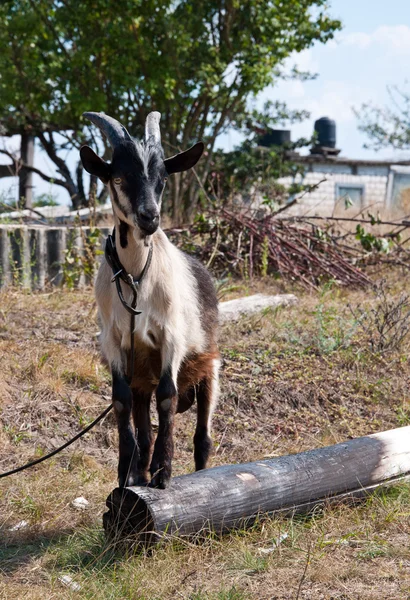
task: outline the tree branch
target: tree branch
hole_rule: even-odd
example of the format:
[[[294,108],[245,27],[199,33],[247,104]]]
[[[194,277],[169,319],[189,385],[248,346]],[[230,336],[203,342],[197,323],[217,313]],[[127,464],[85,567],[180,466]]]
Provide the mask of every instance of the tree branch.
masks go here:
[[[35,167],[33,166],[27,165],[20,160],[11,153],[6,150],[0,149],[0,153],[4,154],[13,160],[13,165],[0,165],[0,178],[14,176],[18,176],[19,171],[23,168],[36,174],[46,181],[63,187],[69,191],[67,184],[64,180],[58,179],[47,175]]]
[[[61,51],[63,52],[67,59],[71,60],[71,57],[63,43],[61,41],[58,34],[55,30],[52,24],[47,17],[43,15],[42,11],[39,9],[34,0],[28,0],[34,12],[38,15],[45,25],[51,32]]]
[[[7,177],[16,176],[15,170],[13,166],[14,165],[0,165],[0,178],[5,178]]]
[[[69,170],[64,160],[58,156],[53,136],[51,132],[49,134],[49,141],[46,137],[43,132],[38,134],[38,138],[50,159],[54,162],[60,174],[64,177],[65,181],[64,187],[68,190],[74,205],[78,196],[78,190],[72,178]]]
[[[77,181],[78,194],[80,198],[84,201],[85,201],[85,193],[83,181],[83,166],[81,160],[77,163],[76,173]]]

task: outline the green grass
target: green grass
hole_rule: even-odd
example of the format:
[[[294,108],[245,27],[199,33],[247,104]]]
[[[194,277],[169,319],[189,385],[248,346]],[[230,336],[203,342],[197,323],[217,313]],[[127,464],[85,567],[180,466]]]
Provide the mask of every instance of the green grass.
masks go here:
[[[379,490],[359,505],[324,506],[310,515],[261,519],[251,527],[221,536],[206,534],[195,540],[170,539],[149,552],[123,546],[114,547],[105,541],[101,524],[107,496],[116,484],[117,433],[112,414],[75,446],[33,470],[3,481],[0,491],[0,597],[9,600],[95,600],[166,600],[170,599],[251,600],[291,600],[307,598],[406,600],[410,597],[410,553],[408,539],[410,528],[410,483]],[[215,453],[211,465],[255,460],[311,449],[377,431],[409,425],[410,340],[405,339],[400,348],[388,354],[372,352],[363,331],[354,328],[346,302],[361,304],[368,296],[362,292],[329,289],[315,295],[301,294],[298,306],[263,313],[221,328],[221,350],[223,358],[221,399],[214,416]],[[2,359],[0,413],[0,452],[8,469],[46,452],[79,431],[104,409],[110,396],[109,375],[99,362],[91,289],[80,292],[57,292],[47,295],[10,292],[1,296],[1,326],[8,336],[0,341]],[[192,449],[195,415],[194,410],[177,417],[175,473],[182,474],[193,469]],[[263,281],[263,285],[249,282],[239,290],[275,292],[276,282]],[[85,511],[74,510],[71,502],[81,494],[91,503]],[[79,590],[63,585],[61,576],[69,575]],[[28,525],[19,531],[10,530],[24,519]],[[288,536],[276,547],[275,542],[284,532]]]
[[[66,590],[67,597],[89,600],[121,600],[127,598],[153,600],[177,597],[186,598],[237,599],[262,597],[274,580],[279,598],[294,598],[307,563],[306,582],[301,585],[308,590],[318,580],[330,591],[339,577],[349,582],[349,588],[354,597],[357,581],[348,579],[353,562],[355,577],[360,576],[370,590],[380,571],[389,569],[391,578],[397,578],[399,592],[396,598],[404,598],[410,580],[405,574],[405,566],[410,559],[410,548],[401,542],[407,538],[410,521],[410,484],[403,484],[380,490],[357,506],[326,507],[311,514],[290,519],[276,518],[259,521],[248,530],[235,531],[222,537],[212,535],[198,543],[175,539],[171,539],[150,551],[135,551],[132,547],[122,546],[118,549],[105,542],[98,519],[78,528],[72,533],[51,539],[44,536],[24,541],[24,533],[0,550],[0,565],[8,574],[29,564],[37,565],[50,583],[52,592],[58,593],[62,588],[61,577],[68,574],[78,587],[77,591]],[[288,537],[276,546],[275,541],[285,531]],[[261,550],[267,548],[273,550],[265,556]],[[285,596],[286,589],[292,593]]]

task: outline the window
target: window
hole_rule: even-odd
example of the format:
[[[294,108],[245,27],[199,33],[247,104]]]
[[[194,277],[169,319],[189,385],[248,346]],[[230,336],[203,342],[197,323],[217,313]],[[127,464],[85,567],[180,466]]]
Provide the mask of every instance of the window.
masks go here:
[[[402,209],[406,212],[409,212],[410,200],[410,168],[403,166],[392,166],[391,169],[389,179],[387,195],[388,203],[390,207],[397,207]]]
[[[339,199],[341,201],[345,200],[347,207],[352,205],[361,208],[364,204],[364,185],[358,184],[340,184],[336,183],[336,203]]]

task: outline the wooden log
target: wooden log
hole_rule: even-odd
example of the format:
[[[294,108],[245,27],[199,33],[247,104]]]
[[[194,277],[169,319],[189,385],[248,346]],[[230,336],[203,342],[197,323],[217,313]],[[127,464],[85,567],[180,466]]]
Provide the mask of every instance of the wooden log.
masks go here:
[[[220,322],[232,321],[236,321],[242,316],[249,316],[258,313],[267,308],[274,309],[280,306],[292,306],[297,304],[298,300],[296,296],[292,294],[266,295],[261,294],[253,295],[232,300],[221,302],[219,305]]]
[[[200,532],[212,530],[218,533],[254,522],[257,517],[282,511],[293,514],[306,512],[318,505],[348,497],[359,498],[381,485],[395,482],[410,476],[410,426],[351,440],[331,446],[297,454],[243,464],[227,465],[173,478],[168,489],[162,490],[145,487],[132,487],[114,490],[107,499],[108,512],[104,516],[104,527],[108,537],[116,539],[127,537],[146,546],[154,545],[166,535],[194,536]]]

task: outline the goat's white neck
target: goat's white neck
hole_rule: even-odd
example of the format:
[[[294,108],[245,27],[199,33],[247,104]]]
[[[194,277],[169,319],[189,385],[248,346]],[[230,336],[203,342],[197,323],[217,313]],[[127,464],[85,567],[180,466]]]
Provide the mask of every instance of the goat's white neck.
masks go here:
[[[119,220],[115,217],[115,242],[118,256],[120,261],[127,273],[129,273],[135,278],[139,277],[146,263],[148,257],[149,247],[137,228],[127,225],[126,232],[126,246],[122,248],[121,239],[124,235],[124,231],[121,233]],[[153,239],[149,242],[152,243]]]

